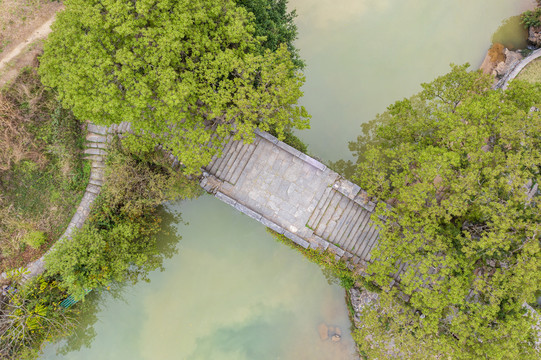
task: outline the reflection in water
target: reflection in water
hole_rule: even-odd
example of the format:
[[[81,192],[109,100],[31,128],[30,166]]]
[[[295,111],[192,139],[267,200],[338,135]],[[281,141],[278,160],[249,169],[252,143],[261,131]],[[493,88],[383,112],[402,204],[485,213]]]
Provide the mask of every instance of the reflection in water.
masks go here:
[[[302,103],[312,115],[311,130],[300,132],[300,137],[307,142],[312,153],[326,160],[334,160],[351,157],[346,144],[360,133],[359,126],[384,111],[389,104],[420,91],[420,83],[427,82],[449,71],[449,63],[462,64],[469,61],[475,69],[481,64],[493,34],[505,19],[534,6],[535,0],[463,0],[445,1],[423,0],[343,0],[339,1],[321,0],[289,0],[290,8],[297,8],[299,33],[299,39],[296,44],[302,58],[306,60],[306,81]]]
[[[521,23],[520,16],[517,15],[509,18],[502,22],[501,26],[495,32],[492,37],[492,43],[500,43],[510,50],[523,49],[527,47],[527,40],[528,32],[526,28]]]
[[[317,266],[304,259],[298,252],[275,241],[262,226],[215,199],[206,196],[195,201],[173,205],[171,209],[182,208],[183,216],[191,225],[178,224],[177,228],[184,238],[178,245],[179,254],[164,263],[167,271],[150,273],[151,284],[142,283],[119,290],[125,301],[118,300],[106,293],[99,302],[101,309],[94,313],[98,320],[93,326],[97,334],[89,347],[56,356],[54,347],[47,348],[43,359],[202,359],[251,359],[353,359],[353,342],[348,332],[349,323],[343,290],[337,285],[330,285]],[[321,341],[317,328],[320,323],[341,327],[342,341],[335,343],[330,340]],[[160,237],[164,241],[170,241],[172,235]]]

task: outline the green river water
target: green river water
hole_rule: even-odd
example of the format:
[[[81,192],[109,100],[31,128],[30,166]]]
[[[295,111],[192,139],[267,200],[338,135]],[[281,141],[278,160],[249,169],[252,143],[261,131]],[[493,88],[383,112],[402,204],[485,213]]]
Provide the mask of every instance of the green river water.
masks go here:
[[[124,287],[121,299],[105,293],[98,299],[90,295],[88,306],[97,308],[82,321],[93,323],[94,336],[77,338],[76,342],[86,342],[88,346],[60,354],[56,353],[66,342],[47,346],[41,359],[112,359],[125,360],[210,359],[214,360],[275,359],[355,359],[343,289],[335,284],[330,284],[322,271],[295,251],[275,241],[261,225],[210,196],[203,196],[197,200],[169,205],[168,209],[181,210],[184,221],[173,224],[177,231],[161,237],[162,242],[175,245],[179,252],[164,262],[165,271],[150,273],[148,282]],[[531,0],[455,0],[445,1],[423,0],[290,0],[290,8],[297,8],[299,33],[298,47],[307,63],[305,93],[302,102],[313,116],[312,129],[298,134],[309,144],[310,152],[326,160],[336,160],[350,157],[346,144],[360,132],[359,124],[370,120],[394,101],[411,95],[420,89],[420,84],[446,72],[449,64],[469,62],[475,67],[479,66],[492,39],[505,42],[509,47],[522,45],[519,36],[521,31],[516,19],[506,20],[533,6]],[[342,328],[342,342],[321,341],[317,328],[321,323]]]

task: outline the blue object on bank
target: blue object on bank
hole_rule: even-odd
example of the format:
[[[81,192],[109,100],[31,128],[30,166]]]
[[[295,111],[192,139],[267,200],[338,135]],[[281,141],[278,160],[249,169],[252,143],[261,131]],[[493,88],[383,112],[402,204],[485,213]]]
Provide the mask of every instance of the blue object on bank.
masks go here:
[[[74,300],[73,296],[70,295],[69,297],[64,300],[60,303],[60,306],[66,309],[70,308],[72,306],[80,300]],[[88,290],[86,290],[85,295],[89,293],[92,289]]]

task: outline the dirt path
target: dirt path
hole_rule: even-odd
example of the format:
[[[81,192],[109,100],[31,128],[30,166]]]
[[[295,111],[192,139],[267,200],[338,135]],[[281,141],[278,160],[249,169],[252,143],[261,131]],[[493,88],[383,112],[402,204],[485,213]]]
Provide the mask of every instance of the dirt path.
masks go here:
[[[0,87],[2,87],[14,79],[23,67],[35,64],[36,57],[40,54],[42,47],[42,41],[49,34],[57,12],[63,9],[63,4],[59,2],[54,2],[47,0],[38,0],[31,3],[20,0],[6,0],[0,2],[0,13],[2,13],[0,36]]]

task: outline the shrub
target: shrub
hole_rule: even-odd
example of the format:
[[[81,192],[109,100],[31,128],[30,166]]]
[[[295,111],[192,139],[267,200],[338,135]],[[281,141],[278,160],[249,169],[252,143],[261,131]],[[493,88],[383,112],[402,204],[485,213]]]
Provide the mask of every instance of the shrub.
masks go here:
[[[541,8],[537,8],[537,9],[533,11],[529,10],[525,12],[521,15],[521,23],[526,27],[524,28],[541,26],[541,22],[540,18],[541,14]]]
[[[46,241],[46,236],[43,232],[39,231],[31,231],[24,236],[23,241],[24,243],[28,245],[34,249],[37,249],[41,247]]]
[[[159,155],[153,153],[125,154],[117,143],[110,151],[108,159],[105,184],[100,195],[94,205],[88,221],[82,229],[75,234],[71,240],[58,243],[52,252],[46,256],[46,264],[48,272],[60,275],[63,284],[75,298],[82,298],[87,290],[106,286],[115,281],[135,281],[146,278],[148,272],[160,267],[163,259],[154,237],[160,230],[160,219],[157,214],[157,207],[165,201],[181,198],[196,197],[201,191],[196,180],[190,180],[171,169]]]
[[[75,324],[75,310],[65,310],[58,305],[66,297],[66,293],[55,278],[42,276],[18,288],[10,288],[5,296],[0,296],[0,359],[28,359],[37,357],[42,342],[51,341],[68,334],[73,328]]]

